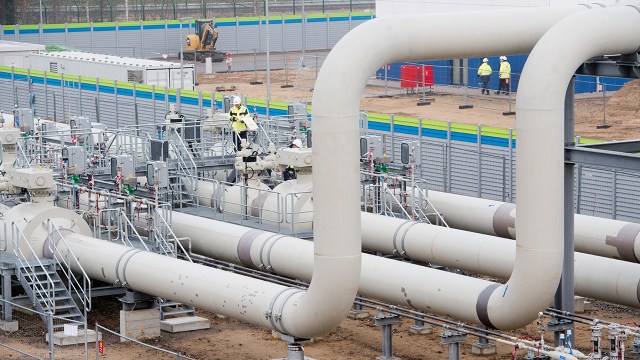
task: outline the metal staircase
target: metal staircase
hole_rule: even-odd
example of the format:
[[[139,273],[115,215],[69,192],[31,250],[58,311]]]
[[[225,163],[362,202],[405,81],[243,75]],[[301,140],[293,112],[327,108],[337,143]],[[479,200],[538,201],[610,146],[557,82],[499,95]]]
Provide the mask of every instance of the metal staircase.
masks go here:
[[[160,298],[156,298],[156,305],[160,311],[160,319],[164,320],[170,317],[180,316],[184,315],[189,316],[195,316],[195,311],[194,307],[173,301]]]
[[[43,314],[48,313],[53,314],[56,318],[68,320],[83,324],[85,323],[85,316],[73,299],[70,292],[65,285],[65,281],[60,277],[57,271],[57,267],[55,263],[46,264],[38,263],[18,267],[16,273],[17,277],[32,303],[38,312]],[[54,323],[54,329],[62,328],[64,324],[60,323]],[[40,315],[43,321],[47,321],[44,315]]]

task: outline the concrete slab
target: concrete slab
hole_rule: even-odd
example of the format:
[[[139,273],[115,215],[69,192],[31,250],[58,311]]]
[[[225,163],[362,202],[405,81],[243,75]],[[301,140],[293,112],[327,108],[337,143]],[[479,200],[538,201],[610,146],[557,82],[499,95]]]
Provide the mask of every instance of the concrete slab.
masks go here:
[[[432,334],[433,330],[432,326],[428,325],[424,325],[420,326],[413,325],[408,330],[410,334],[419,335],[423,335]]]
[[[160,326],[161,330],[171,333],[175,333],[193,331],[197,330],[208,329],[211,327],[210,320],[201,317],[193,316],[186,316],[180,317],[167,319],[160,321]]]
[[[62,331],[58,332],[54,332],[53,337],[53,341],[54,345],[59,346],[64,346],[73,345],[84,344],[85,340],[89,343],[94,343],[98,340],[102,339],[102,333],[97,333],[93,330],[78,330],[78,335],[67,335]],[[45,336],[45,340],[49,343],[49,332]],[[85,337],[85,332],[86,334],[86,340]]]
[[[0,330],[6,332],[15,332],[19,330],[19,323],[16,321],[7,322],[3,321],[0,321]]]
[[[496,350],[496,345],[491,343],[487,344],[481,344],[477,343],[472,346],[472,353],[478,355],[486,355],[495,354],[497,349]]]

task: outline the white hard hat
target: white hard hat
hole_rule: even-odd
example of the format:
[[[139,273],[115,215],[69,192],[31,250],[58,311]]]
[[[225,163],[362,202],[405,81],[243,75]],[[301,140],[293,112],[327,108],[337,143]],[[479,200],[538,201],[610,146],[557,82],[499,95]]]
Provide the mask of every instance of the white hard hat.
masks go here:
[[[506,61],[507,59],[507,57],[505,56],[500,56],[500,58],[498,59]]]
[[[485,57],[485,59],[484,57],[482,61],[486,63],[487,62],[489,61],[488,58]]]
[[[233,98],[233,105],[237,105],[242,103],[241,98],[237,96]]]
[[[296,139],[294,140],[293,140],[292,144],[298,147],[299,148],[303,147],[302,146],[302,141],[300,139]]]

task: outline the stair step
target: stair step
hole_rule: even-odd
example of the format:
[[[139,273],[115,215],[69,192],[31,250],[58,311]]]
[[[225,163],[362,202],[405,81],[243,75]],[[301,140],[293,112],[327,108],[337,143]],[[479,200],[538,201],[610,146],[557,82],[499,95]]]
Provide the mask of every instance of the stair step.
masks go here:
[[[45,299],[49,302],[52,301],[59,301],[72,300],[72,298],[70,296],[66,295],[64,296],[54,296],[53,298],[49,298]],[[39,298],[38,300],[42,301],[44,299]]]
[[[56,311],[60,310],[71,309],[77,308],[77,305],[73,304],[65,304],[63,305],[56,305],[55,308]],[[47,306],[48,307],[43,307],[43,310],[46,311],[50,311],[54,309],[54,308],[49,307]]]
[[[164,315],[173,315],[184,314],[193,313],[196,311],[193,309],[182,309],[180,310],[166,311],[162,311]]]

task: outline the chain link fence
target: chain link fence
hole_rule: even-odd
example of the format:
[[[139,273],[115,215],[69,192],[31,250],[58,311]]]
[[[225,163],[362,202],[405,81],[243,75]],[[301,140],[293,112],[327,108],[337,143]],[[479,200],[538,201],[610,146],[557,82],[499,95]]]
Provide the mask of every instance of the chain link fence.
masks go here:
[[[96,323],[95,326],[95,332],[101,334],[101,339],[95,341],[95,359],[111,359],[118,360],[122,359],[122,354],[126,351],[137,358],[144,359],[171,360],[194,360],[194,358],[188,356],[184,353],[179,351],[177,352],[164,349],[124,336],[115,331],[109,329]]]

